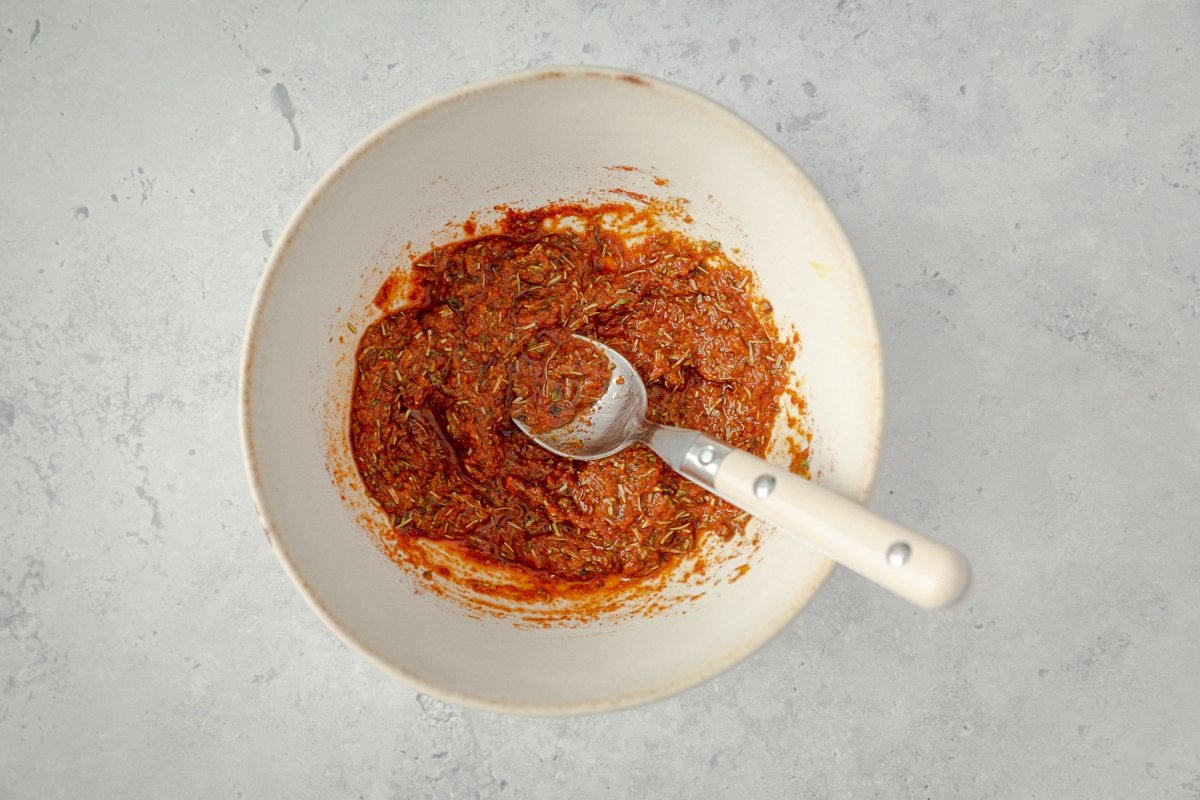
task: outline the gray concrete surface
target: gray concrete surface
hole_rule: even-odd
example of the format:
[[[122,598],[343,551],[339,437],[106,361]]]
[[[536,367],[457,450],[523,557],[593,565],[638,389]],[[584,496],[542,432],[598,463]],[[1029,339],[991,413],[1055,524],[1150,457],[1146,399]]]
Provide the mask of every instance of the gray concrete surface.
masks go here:
[[[0,0],[0,798],[815,797],[1200,798],[1200,399],[1200,8],[1193,1],[900,3],[566,3],[98,3]],[[874,293],[887,352],[889,425],[875,508],[959,544],[974,560],[978,585],[965,609],[927,616],[840,571],[803,616],[752,659],[704,687],[652,706],[592,719],[519,720],[447,707],[381,675],[327,632],[295,593],[257,528],[242,469],[235,419],[236,372],[246,311],[272,241],[305,191],[340,153],[390,115],[435,92],[526,65],[582,62],[633,68],[696,88],[741,113],[795,156],[827,193],[858,249]]]

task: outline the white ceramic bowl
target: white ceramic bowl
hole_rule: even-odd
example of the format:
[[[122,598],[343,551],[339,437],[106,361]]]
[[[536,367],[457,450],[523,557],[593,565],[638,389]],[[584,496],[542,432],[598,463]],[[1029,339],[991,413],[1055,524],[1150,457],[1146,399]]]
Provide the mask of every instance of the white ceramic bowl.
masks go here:
[[[297,586],[326,625],[382,668],[439,697],[462,704],[517,713],[574,713],[618,708],[664,696],[697,684],[746,657],[785,625],[821,586],[833,565],[794,538],[769,530],[731,545],[684,589],[669,583],[663,595],[678,598],[656,613],[614,614],[571,626],[529,627],[515,614],[483,613],[423,587],[420,577],[386,559],[363,530],[374,522],[345,448],[345,412],[352,379],[355,335],[378,314],[369,301],[388,273],[406,264],[405,244],[419,251],[462,235],[445,224],[505,203],[531,208],[562,198],[602,199],[610,188],[690,200],[691,235],[741,250],[737,260],[755,271],[783,329],[798,331],[803,344],[793,366],[808,406],[813,472],[820,482],[858,500],[867,499],[876,469],[883,407],[881,357],[869,296],[853,252],[828,206],[798,166],[770,141],[732,113],[688,90],[645,77],[603,70],[575,68],[524,72],[465,86],[398,115],[351,150],[322,178],[296,212],[272,254],[255,299],[245,344],[240,400],[243,443],[252,491],[268,538]]]

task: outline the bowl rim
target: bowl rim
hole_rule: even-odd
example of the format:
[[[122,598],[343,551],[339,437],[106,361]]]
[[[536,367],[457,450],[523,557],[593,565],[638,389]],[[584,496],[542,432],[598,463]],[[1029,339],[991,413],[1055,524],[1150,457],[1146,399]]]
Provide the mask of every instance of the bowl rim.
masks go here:
[[[624,69],[576,65],[531,68],[470,82],[427,98],[395,115],[363,137],[337,159],[303,197],[271,251],[254,293],[243,340],[237,400],[241,447],[251,495],[261,527],[287,575],[318,618],[345,643],[384,672],[433,697],[457,705],[485,711],[526,716],[562,716],[603,712],[633,707],[675,695],[714,678],[751,656],[777,635],[809,603],[830,576],[836,563],[825,558],[822,570],[756,636],[735,650],[713,659],[694,672],[653,689],[593,701],[570,703],[516,703],[439,687],[382,657],[327,609],[309,585],[273,525],[270,504],[261,484],[254,442],[251,395],[258,336],[264,306],[297,232],[306,222],[317,202],[357,161],[400,128],[424,116],[473,95],[523,83],[547,79],[605,78],[630,82],[698,106],[724,121],[779,162],[781,176],[798,184],[818,212],[826,217],[831,232],[846,256],[845,275],[863,302],[863,326],[875,364],[873,379],[878,389],[873,410],[874,433],[865,460],[866,481],[857,499],[865,504],[874,489],[883,438],[886,391],[883,355],[873,301],[856,254],[832,208],[803,169],[782,147],[735,112],[694,90],[660,78]]]

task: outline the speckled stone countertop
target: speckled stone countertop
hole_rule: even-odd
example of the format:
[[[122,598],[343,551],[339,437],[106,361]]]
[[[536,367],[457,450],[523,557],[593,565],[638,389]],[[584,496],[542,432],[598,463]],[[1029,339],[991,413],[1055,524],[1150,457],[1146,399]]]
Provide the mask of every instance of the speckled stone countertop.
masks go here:
[[[1200,8],[1194,1],[926,2],[611,3],[151,2],[0,2],[0,798],[820,797],[1200,798],[1200,71]],[[235,404],[239,350],[252,294],[273,240],[307,189],[344,150],[391,115],[434,93],[511,69],[559,62],[629,67],[697,89],[740,113],[791,152],[827,194],[858,250],[875,299],[887,357],[888,430],[873,508],[957,544],[973,558],[977,585],[967,605],[951,613],[921,614],[843,570],[775,641],[737,668],[686,695],[609,716],[545,720],[510,718],[448,707],[382,675],[327,632],[293,589],[258,528],[242,469]]]

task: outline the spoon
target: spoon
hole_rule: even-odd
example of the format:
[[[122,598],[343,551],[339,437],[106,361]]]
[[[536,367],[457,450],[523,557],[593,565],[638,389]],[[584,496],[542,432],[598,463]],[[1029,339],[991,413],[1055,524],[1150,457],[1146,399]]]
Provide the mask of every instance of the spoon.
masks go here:
[[[648,446],[676,472],[745,511],[795,535],[825,555],[909,601],[927,609],[946,608],[962,598],[971,580],[967,560],[957,551],[878,516],[857,503],[767,461],[697,431],[650,423],[646,418],[647,398],[645,386],[635,369],[619,352],[591,338],[575,335],[605,353],[612,367],[606,392],[590,409],[565,426],[537,434],[516,418],[513,422],[536,442],[556,455],[583,460],[595,460],[610,456],[637,442]]]

